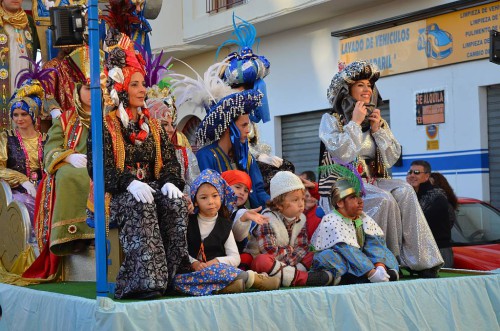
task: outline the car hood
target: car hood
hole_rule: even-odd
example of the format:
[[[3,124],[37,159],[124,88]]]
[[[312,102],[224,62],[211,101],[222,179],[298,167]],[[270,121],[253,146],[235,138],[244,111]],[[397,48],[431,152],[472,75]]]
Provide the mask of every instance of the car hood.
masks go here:
[[[500,244],[491,244],[489,245],[463,246],[464,247],[453,247],[454,257],[454,268],[480,270],[494,270],[500,268]]]

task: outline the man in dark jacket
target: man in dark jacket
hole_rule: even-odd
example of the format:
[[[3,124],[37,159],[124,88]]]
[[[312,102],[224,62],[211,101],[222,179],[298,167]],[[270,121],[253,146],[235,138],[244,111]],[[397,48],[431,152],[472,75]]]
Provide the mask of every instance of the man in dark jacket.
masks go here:
[[[421,160],[416,160],[412,162],[411,167],[407,174],[406,181],[415,189],[420,204],[445,263],[444,267],[453,267],[453,254],[451,246],[451,229],[453,225],[453,221],[450,217],[448,210],[448,201],[445,192],[440,188],[433,186],[429,180],[431,172],[431,166],[427,161]]]

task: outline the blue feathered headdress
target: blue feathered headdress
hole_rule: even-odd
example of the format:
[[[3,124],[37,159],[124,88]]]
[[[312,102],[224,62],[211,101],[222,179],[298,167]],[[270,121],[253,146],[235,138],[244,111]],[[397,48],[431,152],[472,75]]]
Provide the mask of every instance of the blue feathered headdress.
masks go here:
[[[256,123],[262,120],[264,123],[270,121],[269,108],[267,100],[267,94],[265,82],[262,79],[269,74],[270,68],[270,62],[263,56],[259,56],[253,52],[252,47],[256,40],[256,29],[252,24],[234,15],[233,12],[233,24],[234,30],[233,35],[237,37],[226,41],[217,49],[216,57],[218,57],[221,48],[227,45],[235,44],[239,46],[239,50],[228,55],[224,60],[228,65],[221,72],[221,77],[225,80],[227,84],[233,87],[241,85],[250,85],[253,89],[261,91],[264,95],[260,109],[251,116],[251,120]],[[236,24],[236,18],[242,22]]]

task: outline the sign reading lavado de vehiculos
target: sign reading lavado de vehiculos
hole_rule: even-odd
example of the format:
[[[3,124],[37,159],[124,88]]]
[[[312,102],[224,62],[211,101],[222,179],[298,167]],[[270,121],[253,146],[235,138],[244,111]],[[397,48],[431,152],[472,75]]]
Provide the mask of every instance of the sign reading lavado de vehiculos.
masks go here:
[[[405,24],[395,27],[341,40],[340,45],[340,61],[347,63],[363,59],[371,61],[379,67],[382,76],[402,73],[456,63],[487,58],[489,54],[489,30],[498,30],[500,23],[500,0],[492,3]]]

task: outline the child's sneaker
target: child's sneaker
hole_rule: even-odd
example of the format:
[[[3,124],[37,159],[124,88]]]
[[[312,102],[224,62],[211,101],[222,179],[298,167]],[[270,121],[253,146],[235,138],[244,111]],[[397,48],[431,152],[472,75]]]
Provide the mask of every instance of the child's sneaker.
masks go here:
[[[327,271],[313,271],[308,273],[308,277],[306,282],[306,286],[326,286],[331,284],[334,280],[333,274],[331,272]]]
[[[255,273],[254,283],[252,284],[251,288],[257,289],[263,291],[271,290],[275,290],[279,288],[280,287],[281,279],[280,277],[270,277],[269,275],[265,274],[259,274]]]

